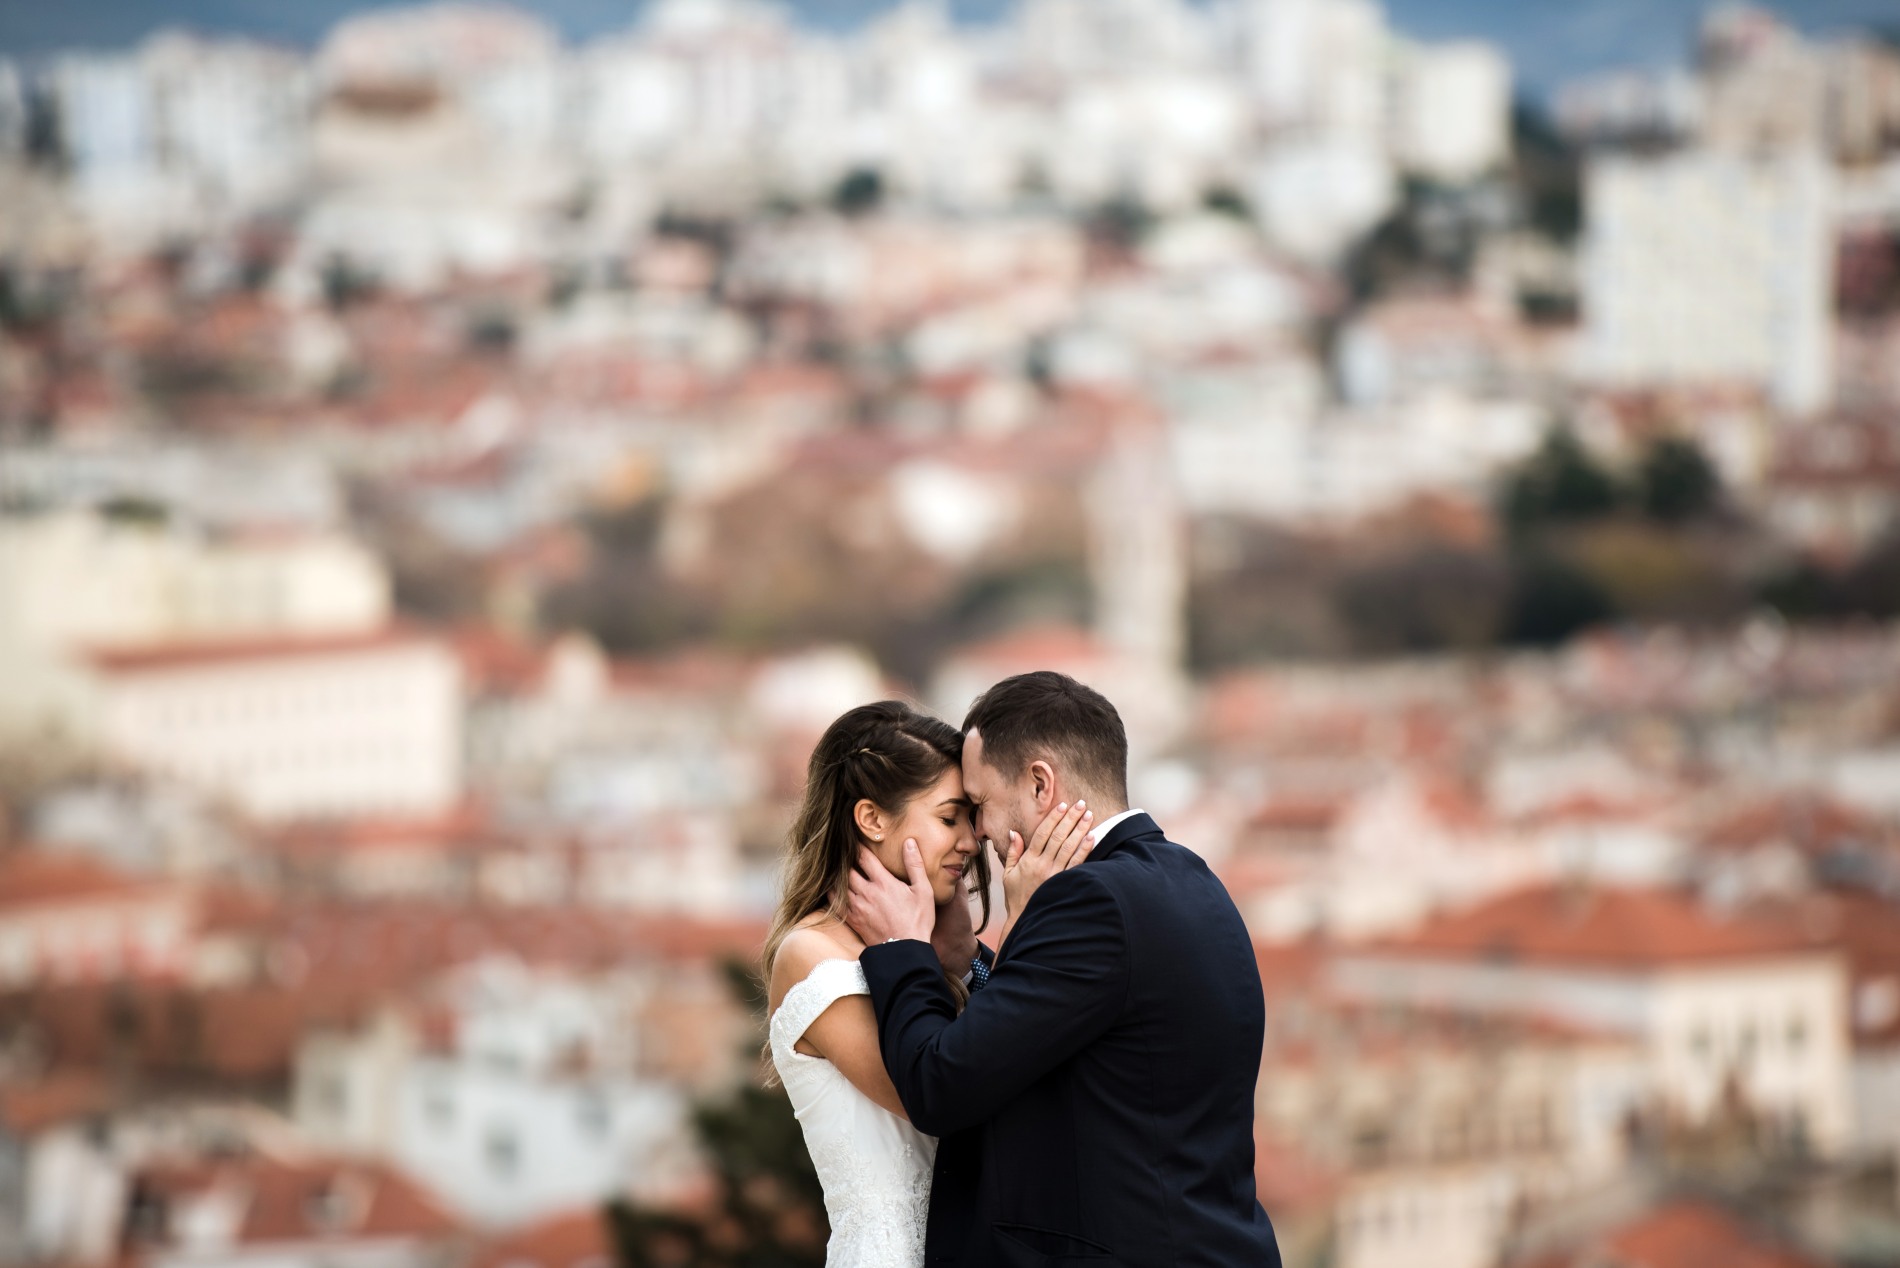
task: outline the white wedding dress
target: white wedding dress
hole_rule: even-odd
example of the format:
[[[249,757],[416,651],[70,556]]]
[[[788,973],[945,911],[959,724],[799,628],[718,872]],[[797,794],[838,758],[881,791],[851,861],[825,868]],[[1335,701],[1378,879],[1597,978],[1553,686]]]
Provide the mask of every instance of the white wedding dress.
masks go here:
[[[831,1229],[826,1268],[921,1268],[924,1262],[925,1230],[937,1142],[860,1093],[830,1061],[795,1051],[795,1044],[832,1003],[848,995],[869,993],[864,973],[855,960],[827,959],[788,991],[769,1023],[770,1042],[777,1072],[790,1098],[822,1186]]]

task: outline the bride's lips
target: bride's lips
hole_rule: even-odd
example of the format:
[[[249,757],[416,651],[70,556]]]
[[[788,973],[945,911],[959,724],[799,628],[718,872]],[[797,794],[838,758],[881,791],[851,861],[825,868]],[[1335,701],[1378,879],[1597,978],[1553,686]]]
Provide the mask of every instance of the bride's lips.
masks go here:
[[[943,869],[954,877],[959,879],[966,873],[966,865],[962,864],[952,864],[947,866]]]

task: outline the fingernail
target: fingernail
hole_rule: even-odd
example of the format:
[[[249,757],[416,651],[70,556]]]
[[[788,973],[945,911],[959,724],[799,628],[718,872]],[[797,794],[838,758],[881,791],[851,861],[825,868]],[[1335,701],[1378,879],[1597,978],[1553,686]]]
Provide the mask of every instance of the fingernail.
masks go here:
[[[1085,821],[1088,820],[1092,820],[1092,811],[1085,813],[1083,817]]]
[[[1068,808],[1068,803],[1061,803],[1058,807],[1058,811],[1066,811]]]
[[[1086,807],[1086,802],[1080,799],[1076,804],[1077,808],[1082,808]]]

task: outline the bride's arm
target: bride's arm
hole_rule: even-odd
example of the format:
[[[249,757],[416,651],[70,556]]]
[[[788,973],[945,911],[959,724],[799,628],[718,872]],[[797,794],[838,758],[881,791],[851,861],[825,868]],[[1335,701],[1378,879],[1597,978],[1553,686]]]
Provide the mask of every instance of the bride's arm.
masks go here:
[[[812,1022],[796,1045],[798,1051],[829,1060],[856,1089],[881,1107],[898,1116],[909,1118],[887,1072],[881,1053],[875,1014],[868,996],[859,994],[840,997]],[[855,958],[854,953],[816,930],[800,930],[786,937],[775,960],[771,996],[775,1008],[791,986],[803,981],[822,960]]]

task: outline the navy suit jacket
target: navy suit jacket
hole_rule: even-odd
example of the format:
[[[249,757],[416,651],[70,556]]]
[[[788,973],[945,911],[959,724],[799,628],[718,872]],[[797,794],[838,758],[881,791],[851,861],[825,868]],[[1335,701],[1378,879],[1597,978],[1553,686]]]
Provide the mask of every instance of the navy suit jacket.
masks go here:
[[[915,1127],[940,1138],[927,1241],[927,1264],[960,1268],[1157,1268],[1179,1265],[1279,1268],[1272,1226],[1254,1196],[1253,1102],[1263,1044],[1264,1002],[1252,942],[1229,895],[1197,855],[1170,842],[1145,813],[1119,823],[1085,864],[1048,879],[1027,903],[987,983],[959,1014],[931,947],[915,940],[870,947],[862,955],[888,1071]]]

